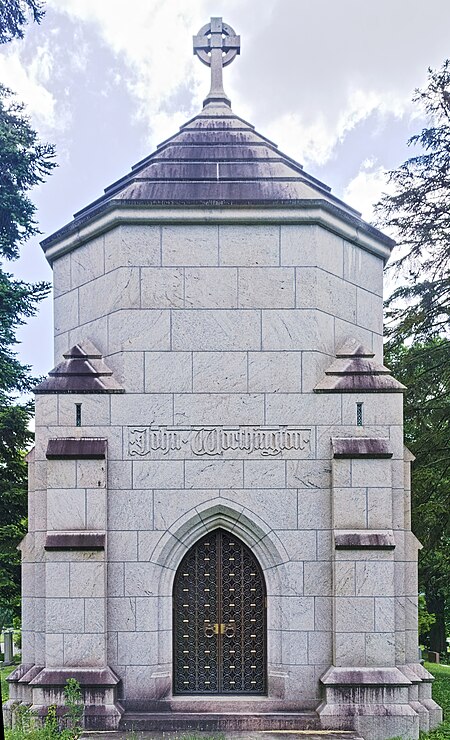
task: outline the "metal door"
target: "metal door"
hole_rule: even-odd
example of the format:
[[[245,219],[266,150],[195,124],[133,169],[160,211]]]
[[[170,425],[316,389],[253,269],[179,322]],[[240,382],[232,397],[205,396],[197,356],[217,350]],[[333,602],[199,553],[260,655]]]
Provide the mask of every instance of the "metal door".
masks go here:
[[[264,577],[256,559],[248,547],[231,533],[217,529],[201,539],[190,549],[181,562],[175,578],[173,598],[174,670],[174,693],[179,694],[266,694],[266,601]]]

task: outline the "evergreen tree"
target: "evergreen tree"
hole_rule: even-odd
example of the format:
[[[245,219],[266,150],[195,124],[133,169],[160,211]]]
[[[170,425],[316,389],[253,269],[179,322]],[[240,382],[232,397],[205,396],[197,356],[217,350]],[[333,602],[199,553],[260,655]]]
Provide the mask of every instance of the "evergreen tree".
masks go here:
[[[39,0],[1,0],[0,5],[0,44],[5,43],[15,38],[23,38],[24,33],[23,28],[27,23],[30,16],[34,22],[40,23],[44,15],[42,4]]]
[[[20,363],[14,351],[17,327],[36,312],[38,303],[47,295],[49,287],[46,283],[30,284],[13,279],[4,264],[18,257],[20,246],[38,232],[34,206],[28,195],[29,190],[44,179],[54,167],[54,149],[51,145],[41,144],[24,111],[24,106],[16,101],[11,91],[0,84],[0,603],[1,607],[0,622],[9,621],[20,612],[20,557],[16,547],[26,530],[27,494],[27,476],[25,455],[32,439],[28,426],[33,413],[33,403],[22,399],[34,384],[29,368]],[[0,5],[0,42],[23,35],[22,27],[26,21],[25,11],[27,5],[38,22],[44,13],[39,3],[29,0],[25,2],[8,0]]]
[[[436,615],[436,621],[430,630],[431,648],[442,652],[446,646],[445,616],[450,596],[450,369],[450,60],[446,60],[440,70],[429,70],[428,84],[424,90],[416,92],[414,101],[423,106],[428,119],[428,125],[408,142],[418,153],[389,175],[395,191],[391,195],[384,195],[377,207],[381,224],[390,228],[399,243],[398,256],[390,268],[395,271],[398,286],[386,302],[387,361],[396,375],[408,388],[405,400],[405,442],[417,458],[413,466],[413,529],[424,545],[419,562],[419,577],[426,596],[428,610]]]

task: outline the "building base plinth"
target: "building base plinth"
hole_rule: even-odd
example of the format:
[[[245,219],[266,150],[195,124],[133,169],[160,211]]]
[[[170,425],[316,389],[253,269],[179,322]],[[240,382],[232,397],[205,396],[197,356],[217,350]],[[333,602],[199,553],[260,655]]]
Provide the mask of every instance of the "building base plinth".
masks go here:
[[[325,688],[325,699],[318,709],[321,725],[325,729],[355,730],[367,740],[388,740],[393,737],[409,740],[418,740],[420,726],[419,715],[409,701],[409,689],[411,682],[398,668],[373,668],[357,667],[341,668],[331,667],[320,680]]]
[[[84,710],[84,728],[91,730],[117,730],[123,713],[123,708],[117,700],[117,689],[120,679],[110,667],[98,668],[45,668],[34,666],[20,666],[9,678],[11,689],[11,697],[4,707],[6,726],[13,726],[15,710],[19,705],[27,705],[38,721],[44,722],[49,706],[55,705],[59,716],[64,717],[66,704],[64,692],[68,678],[74,678],[80,685]]]

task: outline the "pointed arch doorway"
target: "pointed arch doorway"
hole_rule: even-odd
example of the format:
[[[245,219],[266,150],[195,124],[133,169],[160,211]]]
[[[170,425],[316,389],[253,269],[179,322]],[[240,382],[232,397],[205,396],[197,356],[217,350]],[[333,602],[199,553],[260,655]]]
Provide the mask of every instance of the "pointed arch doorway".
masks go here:
[[[238,537],[222,529],[216,529],[196,542],[184,557],[176,573],[173,592],[174,694],[186,694],[265,695],[267,688],[266,625],[266,591],[263,573],[253,553]]]

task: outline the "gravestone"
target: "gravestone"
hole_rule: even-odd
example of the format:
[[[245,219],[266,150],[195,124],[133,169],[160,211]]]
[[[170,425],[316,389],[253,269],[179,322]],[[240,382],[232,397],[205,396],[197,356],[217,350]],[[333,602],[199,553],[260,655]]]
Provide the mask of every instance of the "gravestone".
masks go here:
[[[411,531],[409,473],[412,457],[403,446],[402,387],[382,364],[382,272],[394,243],[232,111],[222,83],[222,68],[240,53],[240,37],[217,17],[194,37],[194,51],[211,69],[211,87],[202,111],[42,245],[54,273],[55,367],[36,389],[36,447],[30,454],[29,532],[23,542],[23,663],[11,677],[9,709],[22,701],[44,716],[49,704],[60,703],[66,678],[77,678],[84,693],[88,729],[355,729],[367,739],[412,738],[440,721],[440,709],[431,699],[431,676],[417,660],[417,552],[420,545]]]

